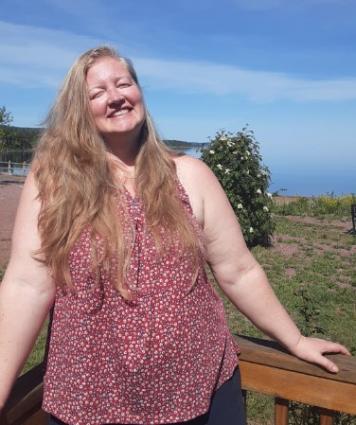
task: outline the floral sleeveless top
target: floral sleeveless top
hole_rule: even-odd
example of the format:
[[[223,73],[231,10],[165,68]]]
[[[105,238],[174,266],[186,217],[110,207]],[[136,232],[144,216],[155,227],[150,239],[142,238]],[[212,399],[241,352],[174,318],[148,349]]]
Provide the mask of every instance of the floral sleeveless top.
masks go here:
[[[72,250],[69,261],[72,280],[76,291],[64,293],[58,289],[54,308],[44,385],[43,409],[70,425],[137,424],[163,424],[190,420],[208,411],[212,393],[231,377],[237,365],[239,350],[228,329],[222,301],[209,283],[202,263],[192,290],[192,282],[196,272],[191,256],[174,243],[166,250],[157,251],[153,237],[146,229],[144,209],[140,200],[132,197],[127,190],[124,194],[128,204],[130,218],[135,229],[134,245],[129,268],[129,284],[135,286],[138,292],[134,302],[125,301],[104,273],[100,277],[99,285],[90,271],[91,236],[89,231],[84,231]],[[197,226],[188,197],[182,185],[177,180],[177,191],[184,207]]]

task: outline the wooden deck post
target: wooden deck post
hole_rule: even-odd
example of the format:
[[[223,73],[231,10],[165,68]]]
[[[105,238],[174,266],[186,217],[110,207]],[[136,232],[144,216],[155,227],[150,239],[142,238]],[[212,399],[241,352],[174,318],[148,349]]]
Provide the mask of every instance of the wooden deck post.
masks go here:
[[[287,400],[280,398],[275,398],[275,413],[274,424],[277,425],[288,425],[288,412],[289,404],[288,400]]]
[[[319,408],[320,418],[320,425],[333,425],[335,412],[331,410]]]
[[[247,391],[243,389],[241,390],[242,392],[243,404],[245,412],[246,418],[247,416]]]

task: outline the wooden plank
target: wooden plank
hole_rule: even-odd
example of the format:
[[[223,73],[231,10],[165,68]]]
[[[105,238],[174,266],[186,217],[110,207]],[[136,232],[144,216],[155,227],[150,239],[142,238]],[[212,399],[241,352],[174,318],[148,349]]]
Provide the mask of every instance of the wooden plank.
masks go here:
[[[277,425],[288,425],[288,412],[289,404],[288,400],[283,399],[279,398],[275,398],[275,413],[274,424]]]
[[[49,417],[48,413],[44,412],[43,410],[39,410],[32,416],[27,420],[24,422],[20,424],[23,425],[47,425],[48,423]]]
[[[336,363],[340,370],[338,374],[329,373],[319,366],[311,364],[301,360],[290,354],[277,343],[273,341],[264,340],[256,338],[243,336],[237,336],[236,339],[241,350],[240,360],[247,360],[247,361],[302,373],[317,376],[331,380],[351,383],[356,385],[356,357],[336,354],[326,356]]]
[[[320,425],[333,425],[333,417],[322,415],[320,417]]]
[[[320,420],[319,424],[322,425],[333,425],[334,421],[334,413],[336,412],[328,411],[327,409],[323,409],[325,410],[320,411]]]
[[[41,384],[31,390],[16,404],[11,407],[4,410],[4,416],[6,419],[8,425],[14,425],[23,424],[25,420],[30,418],[41,409],[42,401],[42,397],[43,391],[42,384]]]
[[[297,401],[307,404],[320,407],[352,414],[356,414],[356,385],[348,383],[326,379],[292,371],[288,371],[245,361],[240,361],[241,376],[243,389],[262,393],[285,399]]]
[[[27,420],[31,421],[33,417],[37,418],[41,415],[40,410],[42,402],[42,382],[44,370],[44,364],[41,363],[17,379],[9,398],[3,410],[3,415],[1,419],[1,424],[3,423],[7,425],[20,425],[25,424]],[[32,424],[37,425],[34,418]],[[38,421],[38,425],[42,424]]]
[[[17,379],[6,404],[4,410],[5,411],[11,410],[13,406],[15,406],[33,390],[42,385],[42,381],[44,372],[44,365],[45,364],[41,363]]]

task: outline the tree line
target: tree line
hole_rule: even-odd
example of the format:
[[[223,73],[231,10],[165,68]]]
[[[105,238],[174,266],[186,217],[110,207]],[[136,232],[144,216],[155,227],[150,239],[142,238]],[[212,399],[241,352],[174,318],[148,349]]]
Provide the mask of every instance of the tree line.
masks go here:
[[[40,136],[42,129],[40,128],[28,128],[12,126],[10,125],[13,120],[12,114],[6,110],[5,105],[0,108],[0,152],[4,150],[32,150]],[[197,143],[178,140],[163,140],[167,145],[174,149],[183,150],[195,147],[202,147],[206,145],[206,143]]]
[[[0,151],[7,150],[31,150],[35,144],[39,137],[41,130],[40,128],[26,128],[13,126],[9,125],[13,122],[13,117],[11,113],[7,110],[5,106],[0,106]]]

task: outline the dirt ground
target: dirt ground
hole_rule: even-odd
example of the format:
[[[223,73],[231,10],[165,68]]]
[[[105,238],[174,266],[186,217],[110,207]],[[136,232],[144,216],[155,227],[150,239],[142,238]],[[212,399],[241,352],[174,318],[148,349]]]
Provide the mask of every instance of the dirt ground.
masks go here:
[[[18,203],[24,180],[24,178],[0,174],[0,267],[3,268],[7,264],[9,257],[11,245],[11,236],[15,218],[16,211]]]

